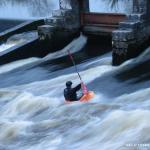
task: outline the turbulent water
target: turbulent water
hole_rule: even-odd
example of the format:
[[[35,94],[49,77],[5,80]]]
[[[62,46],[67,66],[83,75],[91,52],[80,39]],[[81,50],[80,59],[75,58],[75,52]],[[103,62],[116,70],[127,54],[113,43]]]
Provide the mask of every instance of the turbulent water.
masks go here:
[[[78,68],[84,81],[87,85],[89,90],[93,90],[95,93],[95,97],[91,102],[85,103],[76,102],[71,104],[65,104],[63,96],[63,91],[66,80],[72,80],[75,85],[79,83],[78,77],[70,63],[68,64],[69,60],[65,51],[69,48],[72,48],[73,53],[86,53],[83,48],[86,44],[87,39],[83,36],[80,36],[59,52],[49,55],[42,59],[36,58],[31,58],[0,66],[0,140],[0,150],[56,150],[126,150],[146,150],[150,149],[150,93],[150,73],[149,69],[150,65],[150,48],[149,48],[137,58],[132,59],[117,67],[113,67],[111,64],[111,53],[107,53],[103,55],[92,58],[84,54],[84,59],[75,58],[78,63]]]
[[[88,47],[87,38],[82,35],[76,39],[63,49],[58,52],[48,55],[44,58],[30,58],[14,62],[0,66],[0,150],[88,150],[150,150],[150,89],[150,47],[137,58],[132,59],[117,67],[111,65],[112,59],[111,52],[97,55],[92,53],[102,51],[105,46],[99,48],[94,47],[90,47],[91,52],[87,51]],[[35,6],[35,1],[29,0],[22,1],[12,0],[0,0],[0,18],[8,18],[31,19],[51,15],[51,9],[46,5],[40,5],[41,0],[37,0]],[[82,77],[89,90],[95,91],[95,97],[91,102],[85,103],[76,102],[71,104],[65,104],[63,96],[63,91],[66,81],[72,80],[75,86],[80,82],[67,54],[69,48],[73,54]],[[107,1],[105,4],[101,1],[91,0],[90,5],[91,11],[96,11],[123,12],[129,11],[130,7],[124,8],[120,8],[121,2],[113,9],[106,9]],[[0,46],[0,52],[29,39],[35,36],[34,33],[16,35],[8,39],[6,43]],[[50,0],[43,0],[47,2]],[[4,24],[1,20],[3,26]]]
[[[18,19],[24,20],[35,19],[51,16],[52,10],[57,9],[59,8],[58,3],[59,5],[58,0],[25,0],[1,0],[0,3],[0,18]]]

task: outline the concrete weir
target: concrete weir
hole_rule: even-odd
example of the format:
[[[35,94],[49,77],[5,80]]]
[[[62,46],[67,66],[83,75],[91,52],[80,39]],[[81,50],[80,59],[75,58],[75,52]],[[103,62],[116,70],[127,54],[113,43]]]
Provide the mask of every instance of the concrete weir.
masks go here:
[[[36,36],[34,37],[30,40],[25,41],[22,43],[18,44],[15,46],[13,46],[2,52],[0,52],[0,65],[8,63],[14,61],[31,57],[43,57],[47,55],[48,53],[56,51],[63,48],[65,46],[72,41],[72,40],[75,36],[79,35],[79,30],[72,31],[65,30],[61,28],[57,28],[56,26],[49,25],[45,25],[45,24],[44,20],[37,20],[35,21],[31,21],[22,23],[12,28],[0,33],[0,43],[6,43],[8,39],[12,36],[22,34],[31,31],[37,32],[37,35],[39,32],[39,36]],[[43,38],[43,33],[48,33],[44,39]]]
[[[44,20],[42,18],[41,20],[31,21],[27,21],[20,24],[4,31],[2,32],[0,32],[0,40],[1,42],[6,40],[11,36],[15,34],[19,34],[20,33],[29,31],[34,30],[36,30],[38,26],[44,24]]]
[[[72,32],[79,30],[88,36],[90,35],[104,37],[110,36],[112,39],[112,54],[113,60],[112,65],[119,65],[128,59],[137,56],[141,52],[149,45],[150,29],[150,20],[148,16],[150,15],[150,0],[136,0],[138,1],[131,0],[133,6],[131,12],[127,14],[119,13],[91,13],[89,7],[89,0],[60,0],[60,10],[54,11],[52,18],[46,19],[45,23],[46,25],[39,27],[39,36],[41,40],[53,38],[62,35],[61,33],[66,34],[72,34]],[[68,2],[71,8],[71,10],[65,7]]]
[[[13,46],[9,48],[4,51],[0,52],[0,65],[8,63],[13,61],[30,57],[39,56],[41,55],[41,51],[39,49],[38,54],[36,49],[39,48],[37,47],[41,48],[40,44],[38,40],[38,37],[35,37],[29,41],[25,41],[15,46]],[[34,30],[36,30],[38,26],[44,23],[44,20],[38,20],[34,21],[28,21],[20,24],[14,27],[4,31],[0,33],[0,42],[1,44],[6,43],[9,38],[14,35],[23,33],[28,32]]]

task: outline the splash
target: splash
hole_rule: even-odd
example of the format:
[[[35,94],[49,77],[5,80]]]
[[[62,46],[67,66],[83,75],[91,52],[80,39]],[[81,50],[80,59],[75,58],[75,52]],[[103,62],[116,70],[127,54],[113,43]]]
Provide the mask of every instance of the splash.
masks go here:
[[[149,53],[150,49],[148,49],[138,57],[130,60],[117,67],[113,67],[111,64],[111,53],[93,58],[89,58],[77,65],[82,77],[89,89],[93,90],[96,94],[96,96],[90,103],[84,103],[76,102],[68,105],[64,103],[63,90],[67,79],[72,80],[74,86],[79,83],[79,79],[72,66],[59,70],[51,71],[52,64],[48,64],[48,61],[53,60],[53,58],[64,58],[67,54],[65,53],[68,48],[72,48],[73,53],[79,52],[86,44],[86,37],[81,36],[72,42],[60,52],[51,54],[42,59],[33,58],[17,61],[0,67],[1,72],[0,75],[0,87],[2,86],[3,82],[10,82],[5,88],[0,88],[0,128],[1,133],[0,138],[0,149],[4,149],[8,150],[12,149],[27,150],[25,149],[34,150],[34,149],[41,150],[57,150],[61,149],[70,150],[94,150],[107,150],[111,149],[116,150],[129,150],[138,149],[143,150],[142,144],[149,144],[150,139],[149,137],[150,127],[149,123],[150,113],[149,107],[150,99],[149,100],[150,95],[149,80],[138,81],[144,77],[139,74],[139,66],[149,61]],[[145,67],[143,73],[147,77],[149,73]],[[134,68],[134,71],[131,75],[130,73]],[[33,79],[38,77],[38,80]],[[42,64],[46,63],[46,65],[40,65]],[[23,81],[19,82],[21,78]],[[27,80],[31,82],[24,82]],[[17,84],[10,84],[12,83],[19,83]]]
[[[22,1],[12,0],[9,0],[5,1],[0,3],[2,3],[0,11],[0,18],[19,19],[24,20],[35,19],[42,18],[46,17],[51,16],[52,10],[53,9],[58,9],[58,1],[44,0],[37,0],[36,2],[31,0],[32,1]]]
[[[58,9],[58,1],[44,0],[37,0],[36,2],[32,0],[28,1],[29,0],[24,1],[10,0],[5,0],[7,1],[2,2],[4,1],[0,2],[2,3],[0,7],[0,18],[9,19],[18,19],[23,20],[36,19],[43,18],[51,16],[52,10],[53,9]]]
[[[98,0],[90,0],[90,11],[93,12],[109,13],[121,13],[130,14],[132,12],[132,8],[133,6],[132,1],[124,0],[125,1],[119,0],[117,0],[115,5],[112,6],[111,4],[112,4],[110,0],[104,0],[106,1],[101,0],[97,1]]]

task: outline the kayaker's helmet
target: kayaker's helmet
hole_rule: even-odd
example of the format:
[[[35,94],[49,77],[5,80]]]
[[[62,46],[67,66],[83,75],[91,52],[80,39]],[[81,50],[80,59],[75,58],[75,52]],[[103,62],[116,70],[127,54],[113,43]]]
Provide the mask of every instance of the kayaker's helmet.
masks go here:
[[[66,87],[71,87],[72,83],[71,81],[67,81],[66,83]]]

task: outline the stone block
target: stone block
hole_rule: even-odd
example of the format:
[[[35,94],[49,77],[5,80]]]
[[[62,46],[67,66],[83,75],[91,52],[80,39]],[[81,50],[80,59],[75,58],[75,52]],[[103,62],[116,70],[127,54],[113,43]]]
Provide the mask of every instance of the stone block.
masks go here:
[[[45,20],[45,24],[49,25],[53,25],[59,27],[57,26],[63,27],[65,22],[66,22],[66,18],[64,17],[65,18],[61,17],[52,17],[50,18],[49,18]]]
[[[114,41],[113,42],[113,46],[112,44],[113,48],[119,49],[122,48],[126,48],[127,49],[129,45],[129,43],[128,42]]]
[[[146,19],[145,16],[146,18],[145,14],[141,13],[143,14],[139,13],[133,13],[135,14],[130,14],[128,17],[128,19],[135,22],[135,21],[139,21],[142,22]]]
[[[59,9],[61,10],[55,10],[52,12],[52,16],[55,17],[65,16],[69,16],[73,14],[73,11],[69,9],[63,9],[65,10]]]
[[[116,53],[118,55],[126,54],[127,53],[127,49],[125,48],[113,48],[113,53]]]
[[[127,41],[135,39],[135,36],[133,31],[131,30],[116,30],[112,32],[112,40],[115,41]]]
[[[125,29],[138,30],[140,27],[141,29],[141,22],[139,21],[134,21],[136,22],[130,21],[126,21],[124,22],[120,22],[119,25],[120,30],[121,29]]]
[[[55,26],[45,25],[41,25],[43,26],[39,26],[38,29],[38,35],[40,40],[42,40],[51,39],[56,29],[56,27]]]

